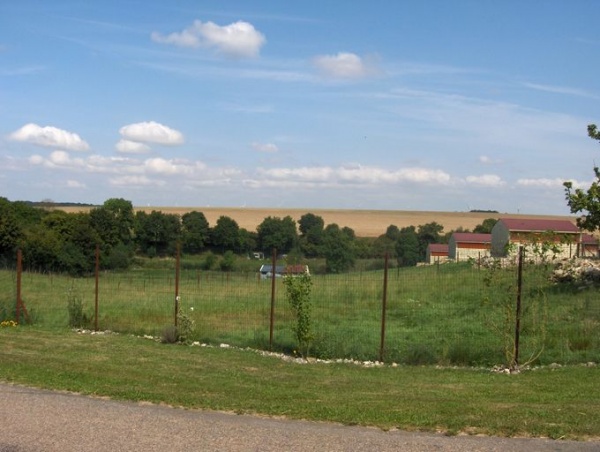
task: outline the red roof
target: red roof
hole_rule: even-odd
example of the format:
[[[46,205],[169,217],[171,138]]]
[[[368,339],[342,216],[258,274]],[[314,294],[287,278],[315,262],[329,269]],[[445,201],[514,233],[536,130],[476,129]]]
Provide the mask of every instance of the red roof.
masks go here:
[[[510,231],[533,232],[539,232],[552,231],[556,233],[579,233],[579,230],[575,224],[568,220],[536,219],[525,219],[503,218],[498,220],[505,224]]]
[[[598,240],[595,236],[588,234],[582,234],[582,243],[587,244],[591,244],[589,245],[595,244],[597,245],[598,244]]]
[[[479,233],[465,233],[455,232],[452,236],[457,243],[491,243],[491,234]]]
[[[433,244],[433,243],[428,245],[429,250],[430,252],[441,253],[448,253],[449,249],[447,244]]]

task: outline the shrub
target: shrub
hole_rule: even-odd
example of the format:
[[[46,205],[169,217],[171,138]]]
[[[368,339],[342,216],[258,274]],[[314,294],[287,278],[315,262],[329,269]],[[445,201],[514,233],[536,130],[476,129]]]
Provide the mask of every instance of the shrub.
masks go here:
[[[162,330],[161,341],[163,343],[169,344],[173,344],[177,342],[178,340],[178,332],[177,327],[173,326],[175,325],[171,325],[166,327]]]
[[[299,351],[303,357],[308,356],[311,343],[313,339],[313,334],[311,328],[311,302],[310,298],[312,287],[312,281],[310,275],[306,274],[298,276],[284,276],[283,281],[286,291],[286,297],[290,304],[296,319],[296,323],[293,328],[298,344]]]
[[[69,319],[68,323],[70,327],[77,328],[89,327],[91,320],[89,316],[84,312],[83,303],[79,295],[75,291],[70,290],[67,296],[67,307],[68,311]]]

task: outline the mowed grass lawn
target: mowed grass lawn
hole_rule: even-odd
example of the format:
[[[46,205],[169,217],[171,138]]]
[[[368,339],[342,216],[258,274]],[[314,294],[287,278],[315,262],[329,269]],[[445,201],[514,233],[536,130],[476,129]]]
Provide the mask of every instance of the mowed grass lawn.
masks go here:
[[[36,327],[0,327],[0,381],[135,401],[148,401],[192,409],[222,410],[243,413],[374,426],[384,429],[398,429],[509,436],[528,436],[586,440],[600,437],[600,368],[580,365],[553,368],[547,367],[511,375],[494,373],[487,369],[390,366],[371,368],[350,364],[299,364],[247,350],[161,344],[157,342],[125,334],[92,335],[75,333],[68,330],[47,330]]]

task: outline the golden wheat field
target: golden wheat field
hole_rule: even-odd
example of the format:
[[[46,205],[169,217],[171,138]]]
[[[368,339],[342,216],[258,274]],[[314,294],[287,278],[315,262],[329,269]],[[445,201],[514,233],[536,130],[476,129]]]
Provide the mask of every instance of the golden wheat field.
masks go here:
[[[342,227],[351,227],[359,237],[376,237],[385,233],[388,226],[395,225],[400,228],[411,226],[417,226],[433,222],[443,225],[445,232],[462,228],[471,230],[488,218],[513,217],[547,219],[567,219],[573,221],[575,217],[550,215],[503,214],[486,212],[450,212],[428,211],[372,210],[314,209],[307,208],[289,209],[265,208],[192,207],[141,207],[134,209],[150,212],[154,210],[180,215],[194,210],[203,212],[212,228],[220,216],[227,216],[235,220],[239,226],[250,231],[255,231],[258,225],[267,217],[281,217],[289,216],[298,221],[305,213],[312,213],[323,218],[325,225],[335,223]]]
[[[255,232],[257,227],[267,217],[281,217],[290,216],[297,222],[303,214],[311,213],[322,217],[326,225],[335,223],[342,227],[351,227],[359,237],[377,237],[385,233],[388,226],[394,225],[399,228],[422,225],[433,222],[441,224],[444,228],[443,232],[447,232],[461,228],[471,230],[488,218],[526,218],[549,219],[565,219],[575,222],[575,216],[512,214],[485,212],[454,212],[432,211],[378,210],[326,209],[296,208],[257,208],[223,207],[135,207],[134,211],[145,211],[149,213],[154,210],[165,213],[182,215],[188,212],[195,211],[203,212],[212,228],[220,216],[227,216],[235,220],[240,227]],[[86,211],[91,208],[70,206],[59,208],[68,212]]]

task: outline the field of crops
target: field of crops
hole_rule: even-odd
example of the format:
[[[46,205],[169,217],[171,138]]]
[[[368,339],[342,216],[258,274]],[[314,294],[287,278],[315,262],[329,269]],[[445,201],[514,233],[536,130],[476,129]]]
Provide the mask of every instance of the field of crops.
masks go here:
[[[447,264],[439,266],[391,269],[387,277],[384,356],[385,361],[412,364],[496,365],[505,363],[514,341],[516,274],[514,268],[493,272],[466,264]],[[293,332],[294,316],[290,309],[281,280],[276,280],[274,299],[270,280],[261,280],[257,273],[229,273],[182,269],[179,280],[179,308],[196,324],[191,340],[215,344],[225,343],[238,346],[278,350],[293,354],[297,348]],[[533,266],[525,269],[522,293],[521,346],[521,363],[537,356],[537,363],[564,363],[600,361],[600,300],[597,289],[581,290],[550,285],[546,268]],[[313,333],[311,355],[322,358],[350,358],[362,360],[377,360],[381,349],[384,283],[383,270],[336,275],[313,275],[311,326]],[[167,268],[174,263],[169,261],[166,268],[133,270],[123,273],[100,274],[98,290],[99,329],[161,337],[166,327],[174,323],[176,282],[174,270]],[[48,274],[24,273],[22,277],[22,298],[35,327],[66,328],[69,322],[68,302],[75,300],[81,302],[89,327],[94,326],[95,278],[74,278]],[[16,281],[15,271],[3,270],[0,274],[0,321],[14,317]],[[271,304],[274,300],[274,323],[270,330]]]
[[[135,210],[149,212],[155,210],[170,214],[182,215],[193,210],[203,212],[211,227],[215,225],[217,220],[221,216],[227,216],[235,220],[239,226],[250,231],[255,231],[257,226],[266,218],[270,216],[282,218],[289,215],[297,222],[305,213],[312,213],[323,218],[325,224],[335,223],[342,227],[351,227],[359,237],[377,237],[385,233],[388,226],[394,225],[400,228],[411,226],[418,226],[433,222],[443,225],[445,233],[460,228],[471,230],[488,218],[512,217],[548,219],[565,219],[574,221],[574,217],[564,216],[550,216],[480,212],[405,211],[401,210],[362,210],[340,209],[299,209],[271,208],[213,207],[167,207],[149,206],[147,207],[136,207]],[[67,212],[89,210],[89,208],[77,207],[60,207]]]

